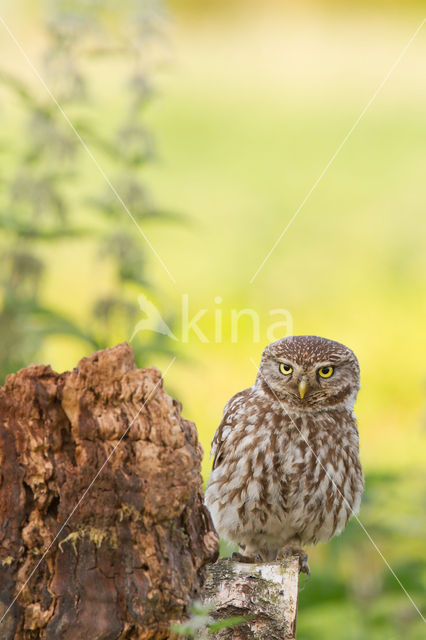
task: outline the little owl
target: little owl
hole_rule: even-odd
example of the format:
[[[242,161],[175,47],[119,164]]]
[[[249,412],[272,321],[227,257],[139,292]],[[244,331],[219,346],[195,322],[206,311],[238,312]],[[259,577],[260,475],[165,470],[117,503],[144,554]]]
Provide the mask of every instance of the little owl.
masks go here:
[[[225,407],[222,420],[212,441],[213,469],[206,492],[206,502],[218,532],[224,539],[238,544],[240,552],[233,555],[234,559],[247,562],[280,560],[285,554],[299,554],[301,570],[309,574],[306,555],[301,546],[325,541],[342,531],[351,515],[358,512],[363,488],[363,478],[359,456],[359,439],[353,407],[359,388],[359,362],[351,350],[338,342],[315,336],[293,336],[276,341],[265,348],[254,386],[238,393],[230,399]]]

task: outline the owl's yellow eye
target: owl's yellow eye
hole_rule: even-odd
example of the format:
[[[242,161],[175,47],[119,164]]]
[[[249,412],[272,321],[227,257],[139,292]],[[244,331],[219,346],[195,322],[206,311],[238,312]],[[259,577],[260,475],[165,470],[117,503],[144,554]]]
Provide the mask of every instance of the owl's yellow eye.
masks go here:
[[[285,375],[288,375],[292,373],[293,369],[291,366],[291,365],[284,363],[280,363],[279,368],[280,372]]]
[[[335,369],[331,366],[327,366],[325,367],[321,367],[318,371],[319,376],[324,378],[328,378],[333,374],[334,370]]]

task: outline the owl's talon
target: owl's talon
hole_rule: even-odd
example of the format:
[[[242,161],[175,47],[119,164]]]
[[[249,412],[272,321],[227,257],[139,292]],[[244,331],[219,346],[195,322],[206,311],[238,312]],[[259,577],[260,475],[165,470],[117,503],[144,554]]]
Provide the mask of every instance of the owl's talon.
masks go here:
[[[299,557],[299,572],[302,573],[302,572],[306,574],[307,576],[306,581],[310,578],[311,574],[309,566],[307,562],[308,558],[306,554],[300,554]]]
[[[245,556],[242,554],[238,552],[233,552],[231,556],[231,561],[237,562],[248,563],[253,564],[258,562],[262,562],[260,555],[254,556],[256,557],[250,556]]]
[[[310,576],[310,571],[308,563],[308,556],[302,548],[297,545],[290,544],[280,550],[277,557],[278,560],[286,558],[290,556],[298,556],[299,560],[299,572],[304,572],[307,576],[308,580]]]

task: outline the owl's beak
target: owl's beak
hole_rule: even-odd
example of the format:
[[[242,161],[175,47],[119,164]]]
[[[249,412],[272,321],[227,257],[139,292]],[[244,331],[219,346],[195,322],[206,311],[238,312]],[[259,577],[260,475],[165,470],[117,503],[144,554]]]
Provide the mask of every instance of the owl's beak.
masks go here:
[[[309,386],[308,381],[304,378],[302,378],[299,383],[298,386],[299,394],[301,399],[303,399]]]

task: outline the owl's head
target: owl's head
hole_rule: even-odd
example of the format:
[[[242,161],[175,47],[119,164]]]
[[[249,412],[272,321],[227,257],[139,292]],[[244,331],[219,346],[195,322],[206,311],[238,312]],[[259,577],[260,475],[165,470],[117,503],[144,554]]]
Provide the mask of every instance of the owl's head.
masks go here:
[[[358,360],[352,350],[340,343],[320,337],[307,335],[308,336],[293,336],[281,339],[267,346],[263,353],[255,386],[261,387],[266,393],[272,394],[287,406],[293,409],[313,411],[338,407],[352,408],[360,386],[360,373]]]

